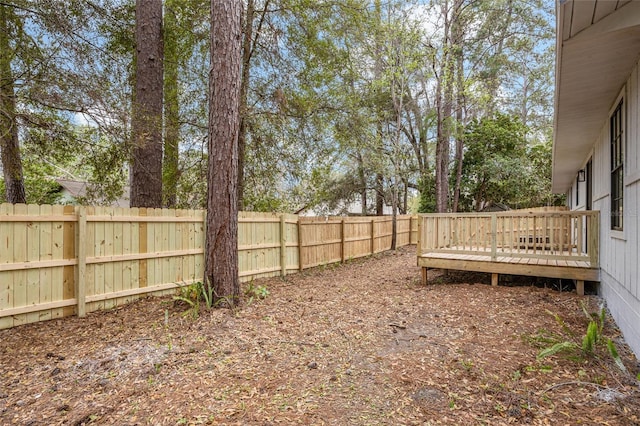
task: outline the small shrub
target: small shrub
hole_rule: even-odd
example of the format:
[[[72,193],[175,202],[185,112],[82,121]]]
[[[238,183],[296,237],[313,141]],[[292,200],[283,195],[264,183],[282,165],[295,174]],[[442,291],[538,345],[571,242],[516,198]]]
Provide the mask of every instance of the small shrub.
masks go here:
[[[214,292],[212,286],[205,285],[201,282],[196,282],[186,286],[179,287],[178,294],[173,297],[173,301],[180,302],[187,304],[190,308],[186,311],[189,312],[196,318],[199,314],[200,302],[203,300],[207,309],[211,309],[214,304]]]

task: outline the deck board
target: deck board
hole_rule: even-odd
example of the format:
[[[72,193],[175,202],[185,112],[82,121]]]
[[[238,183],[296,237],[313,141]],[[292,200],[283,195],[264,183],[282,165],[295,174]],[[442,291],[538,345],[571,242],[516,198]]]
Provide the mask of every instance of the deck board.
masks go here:
[[[515,253],[510,256],[498,256],[493,260],[488,252],[480,252],[474,255],[465,253],[452,252],[436,252],[424,253],[418,259],[418,265],[427,268],[436,268],[516,275],[523,275],[593,281],[600,281],[599,267],[592,267],[589,262],[581,260],[568,260],[539,257],[529,257],[523,253]]]

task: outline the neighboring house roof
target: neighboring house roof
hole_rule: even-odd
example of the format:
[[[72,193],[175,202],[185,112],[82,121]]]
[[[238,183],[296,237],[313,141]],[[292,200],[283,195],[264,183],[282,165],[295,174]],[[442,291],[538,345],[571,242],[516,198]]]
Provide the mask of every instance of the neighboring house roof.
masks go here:
[[[491,203],[483,208],[480,212],[498,212],[507,211],[511,210],[510,207],[504,204],[500,203]]]
[[[557,49],[553,160],[553,191],[558,193],[567,192],[592,147],[620,91],[640,56],[640,1],[621,0],[617,1],[599,1],[560,0],[557,7]]]
[[[74,201],[77,199],[86,197],[88,184],[88,182],[63,179],[56,179],[56,181],[69,196],[67,201]],[[129,186],[125,186],[123,194],[116,200],[109,204],[112,207],[123,207],[127,208],[130,206],[129,197],[130,190]]]

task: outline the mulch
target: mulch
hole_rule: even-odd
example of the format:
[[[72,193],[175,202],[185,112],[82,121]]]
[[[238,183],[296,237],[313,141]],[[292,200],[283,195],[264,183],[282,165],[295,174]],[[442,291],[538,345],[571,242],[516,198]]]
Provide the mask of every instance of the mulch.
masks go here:
[[[258,280],[242,286],[247,292],[238,309],[195,309],[170,297],[141,299],[128,305],[78,318],[66,318],[0,331],[0,424],[37,425],[113,424],[118,425],[251,425],[302,424],[325,425],[545,424],[585,424],[640,425],[639,364],[608,314],[593,354],[580,350],[589,323],[586,313],[600,313],[602,301],[596,296],[577,296],[575,292],[557,291],[542,280],[509,280],[506,285],[491,287],[487,275],[450,272],[447,276],[430,273],[430,284],[421,285],[413,246],[340,265],[331,265],[280,278]],[[607,338],[614,343],[627,371],[620,370],[606,347]],[[562,343],[569,349],[539,359],[539,352]]]

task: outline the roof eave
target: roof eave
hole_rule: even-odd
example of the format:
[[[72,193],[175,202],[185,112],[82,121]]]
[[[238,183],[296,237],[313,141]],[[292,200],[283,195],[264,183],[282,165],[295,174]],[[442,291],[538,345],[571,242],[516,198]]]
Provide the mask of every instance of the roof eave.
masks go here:
[[[584,164],[597,138],[620,91],[638,60],[640,53],[640,2],[631,2],[624,5],[598,22],[589,26],[568,38],[562,31],[569,27],[564,21],[571,18],[564,15],[563,4],[557,4],[556,73],[555,81],[554,118],[553,171],[552,190],[557,193],[566,192],[570,187],[578,171]],[[584,7],[588,3],[574,2],[573,7]]]

